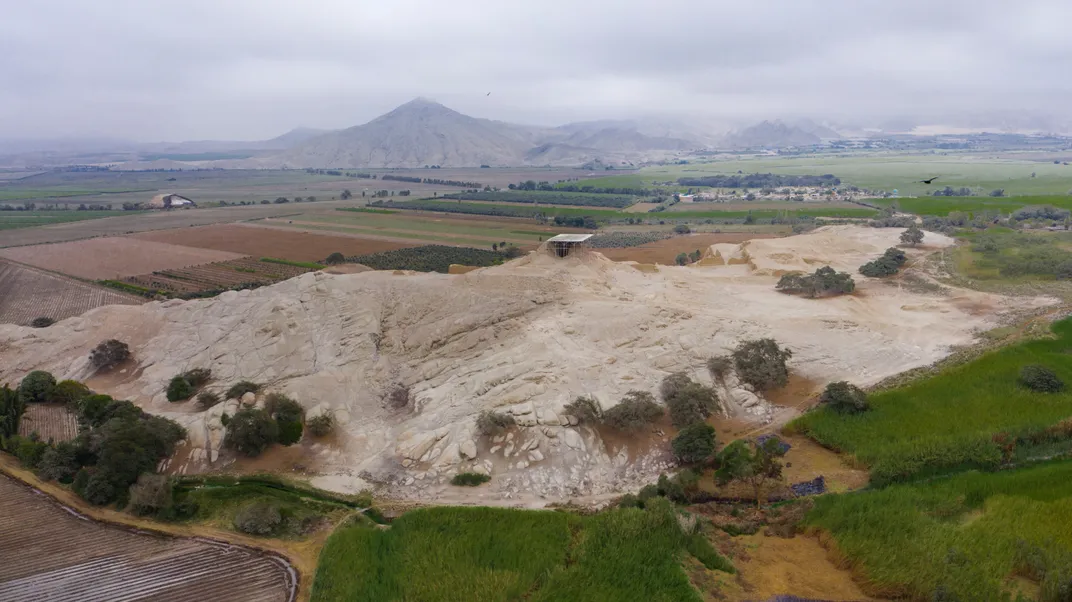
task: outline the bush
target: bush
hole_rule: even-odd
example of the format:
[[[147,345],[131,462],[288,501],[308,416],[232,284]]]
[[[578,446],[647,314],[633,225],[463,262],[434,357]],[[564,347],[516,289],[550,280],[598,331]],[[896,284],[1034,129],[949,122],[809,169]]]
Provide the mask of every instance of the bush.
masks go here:
[[[456,475],[451,479],[451,484],[455,486],[467,486],[474,487],[490,481],[491,477],[482,473],[464,472]]]
[[[907,259],[903,251],[895,248],[888,248],[883,255],[877,259],[870,262],[866,263],[859,268],[859,272],[864,276],[880,278],[896,274],[900,267],[905,263]]]
[[[401,384],[396,384],[392,390],[386,395],[386,402],[388,406],[396,410],[400,410],[403,409],[409,405],[410,397],[410,392],[409,388]]]
[[[681,234],[679,235],[688,234],[692,232],[689,226],[684,224],[680,224],[675,226],[673,230],[675,234]]]
[[[90,425],[98,425],[102,423],[105,410],[115,401],[109,396],[101,394],[94,394],[86,397],[81,400],[78,405],[78,412],[79,420],[84,423]]]
[[[564,406],[564,413],[577,419],[580,424],[596,424],[600,422],[603,416],[603,410],[599,403],[596,399],[589,397],[577,397],[574,401],[569,403]]]
[[[31,372],[20,382],[18,390],[19,396],[23,404],[36,403],[44,403],[50,401],[52,395],[56,386],[56,380],[49,372],[37,370]]]
[[[173,486],[170,478],[166,475],[143,473],[138,478],[136,483],[130,487],[128,506],[133,513],[144,516],[158,514],[171,507],[173,499]]]
[[[681,253],[676,256],[675,261],[676,265],[683,266],[689,264],[689,256],[685,253]]]
[[[105,505],[115,501],[117,494],[117,490],[107,474],[99,471],[90,475],[82,491],[82,497],[87,501],[95,505]]]
[[[12,389],[6,385],[0,385],[0,448],[2,448],[4,438],[17,434],[22,415],[25,409],[25,405],[22,401],[18,393],[17,389]]]
[[[127,344],[115,339],[109,339],[99,344],[91,351],[89,360],[92,366],[99,370],[112,368],[128,359],[131,354]]]
[[[323,437],[331,434],[334,429],[335,423],[334,416],[330,413],[323,413],[308,420],[307,425],[310,433],[315,437]]]
[[[1062,391],[1064,387],[1064,383],[1057,376],[1053,371],[1046,367],[1041,365],[1027,365],[1021,369],[1019,377],[1020,383],[1031,389],[1039,392],[1054,393]]]
[[[477,428],[480,433],[485,436],[493,436],[498,435],[516,424],[514,417],[510,414],[485,410],[478,415],[476,422]]]
[[[707,360],[707,368],[713,378],[722,379],[729,373],[733,366],[732,360],[726,356],[713,356]]]
[[[836,412],[844,414],[852,414],[866,411],[870,408],[865,391],[845,381],[837,381],[827,385],[820,397],[820,402],[826,405]]]
[[[714,453],[716,443],[714,427],[702,422],[697,422],[683,428],[672,441],[671,448],[678,461],[687,464],[701,463],[707,460]]]
[[[665,410],[656,403],[653,396],[647,391],[634,390],[628,392],[617,405],[604,412],[603,421],[607,426],[624,431],[636,431],[653,422],[663,416]]]
[[[774,340],[769,338],[754,340],[746,340],[739,344],[732,355],[737,373],[741,380],[751,385],[758,391],[762,391],[779,388],[788,384],[788,370],[786,362],[793,355],[790,350],[780,348]]]
[[[37,475],[44,480],[54,480],[69,484],[77,473],[80,467],[78,461],[78,448],[73,442],[61,442],[48,448],[43,454],[37,466]]]
[[[900,239],[901,243],[906,244],[910,244],[914,246],[922,242],[924,237],[923,231],[918,228],[914,222],[901,234]]]
[[[172,378],[167,388],[166,395],[169,402],[176,402],[188,400],[194,395],[195,389],[184,377],[180,375]]]
[[[257,393],[260,389],[260,385],[249,381],[240,381],[229,388],[225,394],[225,399],[240,399],[246,392]]]
[[[218,394],[208,391],[203,391],[197,395],[197,404],[203,409],[208,409],[218,404],[221,400]]]
[[[55,320],[51,318],[47,317],[39,317],[31,320],[30,326],[36,328],[45,328],[50,326],[54,324]]]
[[[196,368],[185,372],[180,375],[183,378],[194,388],[199,388],[208,383],[211,378],[211,370],[207,368]]]
[[[288,446],[297,442],[301,439],[303,428],[304,408],[296,401],[280,393],[271,393],[266,400],[265,409],[278,424],[278,442],[283,445]]]
[[[81,401],[92,394],[92,391],[85,385],[77,381],[71,380],[59,381],[52,392],[51,401],[55,403],[63,403],[70,411],[76,411]]]
[[[693,381],[686,375],[682,373],[675,373],[666,377],[660,387],[663,398],[669,410],[672,423],[680,429],[695,422],[702,422],[718,408],[718,396],[714,389],[702,385]]]
[[[249,408],[239,410],[231,419],[226,426],[224,445],[250,457],[256,456],[263,452],[267,447],[276,442],[279,436],[279,428],[276,421],[264,410]]]
[[[262,501],[249,504],[243,507],[236,513],[233,523],[234,527],[239,531],[246,534],[263,536],[272,534],[279,529],[282,524],[282,516],[278,507],[271,503]]]
[[[855,283],[850,274],[843,272],[837,272],[828,266],[816,270],[813,274],[787,274],[781,277],[776,286],[776,290],[789,294],[800,294],[812,298],[826,296],[852,293],[855,289]]]
[[[14,454],[23,466],[27,468],[34,469],[38,467],[49,447],[48,443],[39,440],[35,432],[31,437],[27,438],[23,437],[12,437],[8,444],[10,449],[13,443],[14,447]]]
[[[333,252],[326,258],[325,263],[329,265],[336,265],[340,264],[345,263],[346,259],[344,255],[340,252]]]

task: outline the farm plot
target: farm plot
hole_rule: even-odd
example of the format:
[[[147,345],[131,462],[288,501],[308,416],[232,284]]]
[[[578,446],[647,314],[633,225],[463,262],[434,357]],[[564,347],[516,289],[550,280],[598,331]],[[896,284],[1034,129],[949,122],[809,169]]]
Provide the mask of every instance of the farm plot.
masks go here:
[[[766,238],[777,238],[777,234],[742,233],[711,233],[683,235],[636,246],[617,248],[602,248],[597,250],[610,259],[617,261],[636,261],[642,263],[653,263],[671,265],[675,263],[675,258],[681,253],[690,253],[696,250],[703,252],[714,243],[740,243],[748,240]]]
[[[144,299],[76,280],[0,260],[0,322],[27,325],[35,318],[46,317],[57,321],[83,313],[99,306],[118,304],[141,304]]]
[[[6,476],[0,476],[0,531],[3,535],[3,544],[0,548],[0,600],[37,600],[90,602],[152,600],[212,600],[278,602],[293,600],[295,583],[291,568],[282,559],[248,549],[205,540],[183,539],[130,530],[87,520]]]
[[[263,286],[291,278],[313,270],[308,267],[264,261],[253,257],[247,257],[234,260],[205,264],[172,270],[161,270],[148,274],[125,278],[123,282],[139,287],[168,294],[177,295]]]
[[[78,423],[76,417],[62,405],[34,403],[27,405],[19,425],[19,435],[29,437],[32,433],[36,433],[42,441],[48,441],[59,442],[74,439],[78,434]]]
[[[119,237],[110,237],[71,242],[1,249],[0,256],[36,267],[59,272],[87,279],[117,279],[160,270],[175,269],[217,261],[223,261],[242,258],[239,254]]]
[[[201,227],[164,230],[141,233],[131,237],[140,240],[216,250],[260,257],[273,257],[298,261],[313,261],[322,260],[332,253],[339,252],[346,256],[360,255],[400,249],[415,245],[402,242],[325,234],[317,234],[277,228],[268,228],[252,225],[212,225]]]

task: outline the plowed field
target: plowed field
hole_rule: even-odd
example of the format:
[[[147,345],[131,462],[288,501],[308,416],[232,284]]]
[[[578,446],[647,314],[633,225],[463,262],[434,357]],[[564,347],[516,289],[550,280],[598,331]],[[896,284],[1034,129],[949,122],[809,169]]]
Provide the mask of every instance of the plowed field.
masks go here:
[[[204,540],[177,538],[130,530],[89,520],[66,509],[45,496],[4,476],[0,476],[0,600],[71,602],[190,601],[215,600],[233,602],[286,602],[293,599],[294,582],[289,568],[281,559],[247,549]]]
[[[238,253],[260,257],[272,257],[297,261],[318,261],[324,259],[333,252],[340,252],[347,257],[416,246],[424,243],[417,241],[411,243],[363,238],[352,236],[340,236],[293,231],[284,229],[242,225],[214,225],[206,227],[174,229],[141,233],[131,237],[133,239]]]
[[[79,315],[89,310],[103,305],[120,304],[142,304],[145,299],[102,287],[0,260],[0,322],[27,325],[36,317],[46,317],[57,320]]]
[[[109,237],[62,243],[0,249],[0,256],[37,267],[87,279],[116,279],[160,270],[173,269],[217,261],[236,259],[242,255],[220,251],[195,248],[123,237]]]
[[[235,260],[200,265],[174,270],[164,270],[128,278],[123,281],[141,287],[173,294],[189,293],[223,289],[246,288],[271,284],[311,271],[309,268],[261,261],[253,256]]]
[[[65,406],[59,405],[34,403],[27,406],[19,425],[19,434],[27,437],[36,432],[43,441],[59,442],[74,439],[78,433],[78,423],[74,415],[66,410]]]

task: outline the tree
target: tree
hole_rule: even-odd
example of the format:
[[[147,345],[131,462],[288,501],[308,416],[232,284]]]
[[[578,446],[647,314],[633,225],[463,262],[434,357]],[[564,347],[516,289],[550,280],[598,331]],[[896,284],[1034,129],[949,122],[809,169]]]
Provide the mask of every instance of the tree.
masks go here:
[[[248,381],[240,381],[230,387],[225,394],[225,399],[240,399],[246,392],[254,393],[258,392],[260,388],[259,384]]]
[[[692,232],[689,226],[685,224],[678,224],[673,229],[674,233],[683,235],[684,234],[688,234]]]
[[[707,367],[712,377],[720,380],[725,378],[725,377],[733,367],[733,362],[729,357],[723,356],[713,356],[707,360]]]
[[[998,188],[1000,189],[995,189],[991,191],[990,190],[989,196],[994,197],[1004,197],[1005,195],[1005,191],[1006,190]]]
[[[585,397],[581,396],[564,406],[564,413],[577,419],[578,423],[583,424],[598,424],[602,419],[603,415],[603,411],[601,406],[597,400],[591,397]]]
[[[758,444],[743,440],[736,440],[724,448],[718,455],[716,459],[719,466],[715,473],[715,479],[721,486],[733,481],[745,482],[752,487],[757,506],[761,506],[765,499],[766,491],[772,483],[780,480],[782,475],[782,464],[779,459],[785,454],[785,448],[777,438],[772,437]]]
[[[70,411],[77,411],[80,402],[93,393],[85,384],[72,380],[59,381],[52,392],[50,401],[64,404]]]
[[[308,431],[315,437],[323,437],[332,433],[334,429],[335,423],[334,416],[330,413],[324,413],[311,418],[307,421]]]
[[[224,445],[250,457],[257,456],[278,439],[279,433],[278,425],[266,411],[253,408],[245,408],[238,411],[227,424]]]
[[[50,401],[52,395],[56,386],[56,380],[49,372],[37,370],[31,372],[21,381],[18,389],[20,398],[24,404],[35,403],[44,403]]]
[[[280,393],[272,393],[266,398],[265,409],[278,424],[278,442],[287,447],[301,440],[303,429],[304,409],[298,402]]]
[[[911,224],[901,235],[900,240],[902,244],[909,244],[915,246],[922,242],[924,237],[924,233],[915,224]]]
[[[790,350],[780,348],[775,340],[768,338],[742,341],[733,352],[732,356],[737,373],[741,380],[751,385],[758,391],[762,391],[779,388],[788,384],[788,370],[786,362],[793,355]]]
[[[112,368],[128,359],[131,354],[127,344],[115,339],[110,339],[100,343],[91,351],[90,358],[90,362],[93,367],[99,370]]]
[[[686,464],[702,463],[710,457],[715,449],[715,429],[711,425],[701,422],[695,422],[682,429],[672,441],[671,448],[678,461]]]
[[[352,198],[352,193],[349,189],[345,189],[340,195],[340,199],[344,200],[348,200]]]
[[[133,513],[140,515],[158,515],[171,507],[173,499],[173,488],[171,480],[168,476],[150,473],[142,473],[138,478],[135,484],[130,486],[128,506]]]
[[[44,480],[55,480],[64,483],[70,483],[77,473],[80,467],[78,460],[79,450],[75,444],[69,441],[64,441],[48,448],[43,454],[37,468],[37,475]]]
[[[867,411],[869,407],[866,393],[857,387],[845,381],[837,381],[827,385],[820,397],[820,402],[826,405],[836,412],[844,414],[852,414]]]
[[[1045,366],[1037,365],[1026,365],[1020,370],[1019,380],[1021,384],[1035,391],[1050,393],[1054,393],[1062,391],[1064,387],[1064,383],[1060,379],[1053,371]]]
[[[336,265],[340,264],[345,263],[346,259],[344,255],[340,252],[333,252],[326,258],[325,262],[329,265]]]
[[[6,385],[0,386],[0,438],[12,437],[18,433],[20,421],[25,408],[25,405],[22,400],[16,389],[11,389]]]
[[[218,404],[221,400],[218,394],[208,391],[203,391],[197,395],[197,404],[203,409],[208,409]]]
[[[518,246],[511,245],[506,247],[505,251],[502,251],[504,255],[507,259],[513,259],[519,257],[523,254],[522,250]]]
[[[660,392],[669,410],[672,423],[679,428],[683,428],[695,422],[702,422],[718,408],[718,397],[714,389],[707,387],[695,382],[683,373],[674,373],[664,378],[660,386]]]
[[[632,390],[627,393],[618,404],[604,412],[603,419],[604,424],[618,430],[627,431],[636,431],[653,422],[664,415],[664,409],[656,403],[650,392],[639,390]]]
[[[907,260],[905,253],[899,249],[890,247],[886,250],[882,256],[870,262],[864,264],[859,268],[859,272],[864,276],[877,278],[889,276],[897,273],[899,269]]]
[[[502,434],[508,428],[513,427],[516,423],[514,417],[510,414],[485,410],[478,415],[476,422],[477,428],[480,433],[485,436],[494,436]]]
[[[173,402],[184,401],[189,399],[194,395],[195,391],[194,387],[181,375],[177,375],[171,379],[167,388],[166,394],[168,401]]]
[[[676,256],[675,261],[678,266],[683,266],[689,263],[689,259],[687,253],[681,253]]]
[[[833,295],[852,293],[855,289],[855,283],[849,273],[837,272],[828,266],[825,266],[816,270],[814,274],[784,274],[776,285],[776,290],[789,294],[801,294],[811,298]]]
[[[269,535],[276,531],[282,524],[282,516],[278,507],[273,502],[259,501],[247,505],[239,509],[235,516],[233,523],[235,528],[241,532],[252,535]]]

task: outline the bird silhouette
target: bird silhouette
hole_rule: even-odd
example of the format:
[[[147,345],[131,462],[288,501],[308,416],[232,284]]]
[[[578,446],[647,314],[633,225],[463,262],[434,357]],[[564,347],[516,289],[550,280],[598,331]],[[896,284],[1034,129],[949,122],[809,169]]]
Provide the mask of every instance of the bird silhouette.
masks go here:
[[[937,179],[938,179],[939,176],[935,176],[928,179],[920,180],[919,183],[930,184]]]
[[[485,95],[487,96],[490,96],[491,92],[489,92]]]

